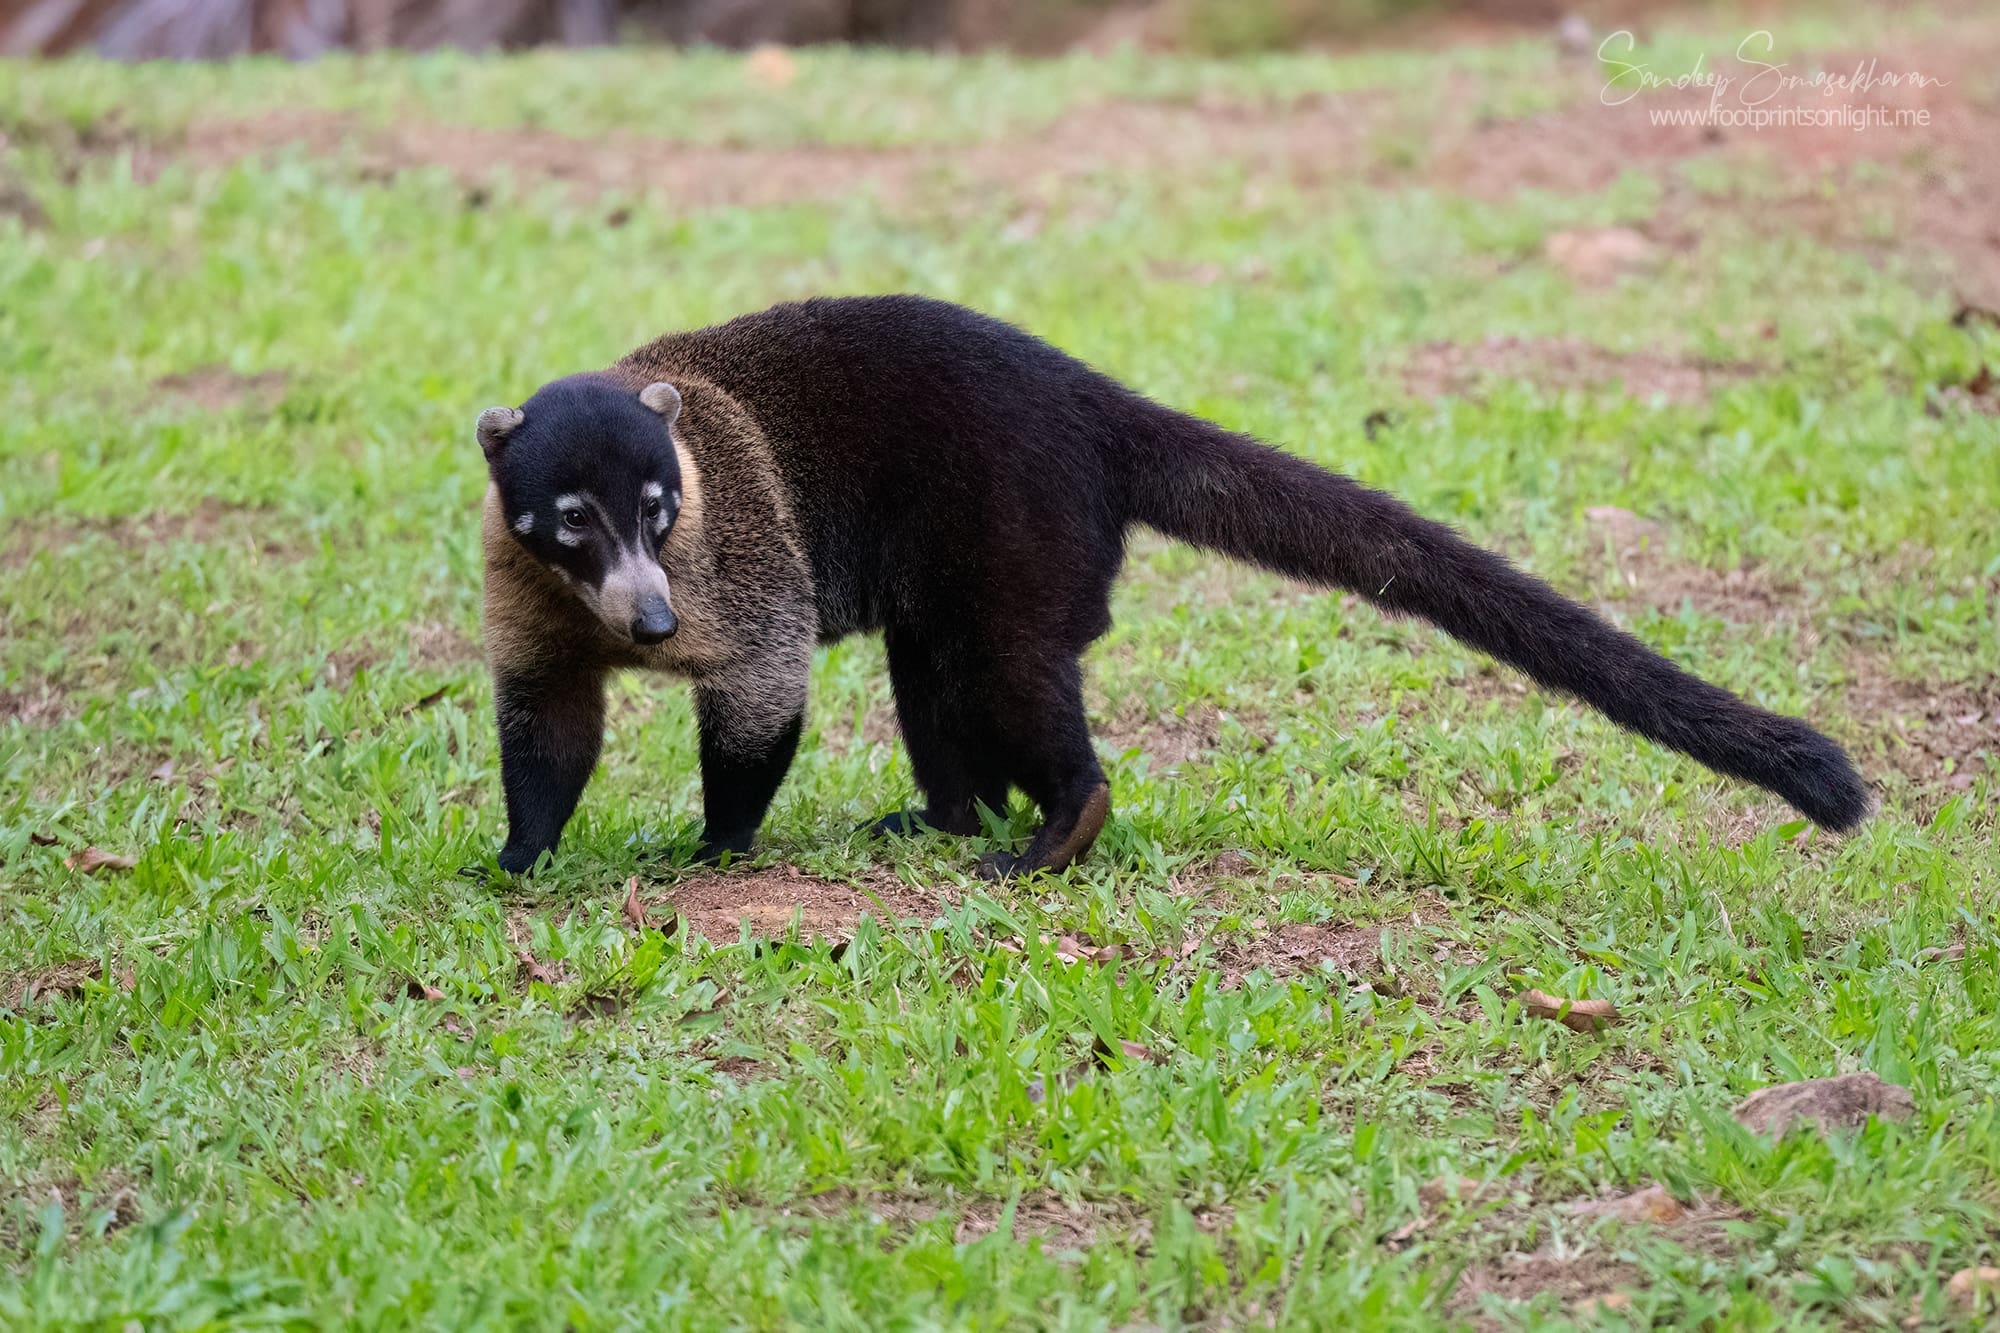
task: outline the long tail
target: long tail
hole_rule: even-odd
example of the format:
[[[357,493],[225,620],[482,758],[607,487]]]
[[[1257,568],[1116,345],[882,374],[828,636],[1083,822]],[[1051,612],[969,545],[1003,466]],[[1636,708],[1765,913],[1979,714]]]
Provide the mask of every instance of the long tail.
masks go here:
[[[1542,583],[1385,494],[1240,435],[1149,402],[1119,415],[1135,430],[1109,445],[1126,492],[1128,516],[1173,537],[1312,583],[1350,589],[1386,611],[1416,615],[1529,675],[1541,685],[1585,701],[1625,728],[1692,757],[1713,770],[1772,790],[1822,826],[1847,831],[1869,814],[1868,791],[1843,749],[1799,720],[1760,709],[1693,675]]]

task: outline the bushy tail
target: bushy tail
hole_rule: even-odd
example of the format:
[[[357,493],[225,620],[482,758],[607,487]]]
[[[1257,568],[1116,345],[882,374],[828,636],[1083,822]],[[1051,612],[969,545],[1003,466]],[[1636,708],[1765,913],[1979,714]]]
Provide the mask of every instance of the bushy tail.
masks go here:
[[[1144,425],[1112,446],[1126,494],[1127,516],[1172,536],[1307,582],[1350,589],[1386,611],[1416,615],[1527,674],[1541,685],[1579,698],[1627,729],[1689,755],[1713,770],[1770,789],[1826,828],[1849,830],[1870,812],[1867,790],[1843,749],[1799,720],[1762,710],[1681,669],[1633,637],[1438,523],[1422,518],[1394,498],[1243,436],[1150,403],[1135,413]]]

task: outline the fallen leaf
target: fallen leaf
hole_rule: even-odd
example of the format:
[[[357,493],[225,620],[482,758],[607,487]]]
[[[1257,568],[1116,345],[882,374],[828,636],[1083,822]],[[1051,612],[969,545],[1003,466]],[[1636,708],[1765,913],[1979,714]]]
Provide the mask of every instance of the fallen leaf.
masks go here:
[[[1583,1298],[1573,1303],[1571,1307],[1572,1312],[1581,1316],[1587,1316],[1600,1311],[1613,1311],[1624,1310],[1630,1306],[1632,1298],[1629,1293],[1622,1291],[1611,1291]]]
[[[553,985],[559,980],[557,973],[536,959],[532,952],[524,948],[517,950],[517,956],[530,982],[540,982]]]
[[[1944,947],[1926,948],[1918,953],[1915,960],[1920,964],[1939,962],[1955,962],[1963,959],[1967,948],[1962,942]]]
[[[173,779],[176,771],[176,762],[170,757],[149,773],[151,780],[162,783],[169,782]]]
[[[784,47],[773,44],[764,44],[753,49],[746,59],[746,70],[755,81],[774,88],[789,86],[797,76],[796,60]]]
[[[1485,1191],[1482,1182],[1470,1177],[1455,1175],[1441,1175],[1427,1182],[1419,1188],[1418,1199],[1420,1206],[1427,1211],[1436,1209],[1439,1205],[1448,1200],[1471,1203]]]
[[[40,832],[30,832],[30,842],[35,845],[44,847],[57,846],[60,840],[53,835]]]
[[[1055,942],[1054,951],[1057,957],[1065,962],[1087,961],[1097,963],[1106,963],[1120,961],[1126,955],[1123,946],[1117,945],[1095,946],[1084,943],[1074,935],[1064,934]]]
[[[1577,1033],[1598,1031],[1622,1021],[1622,1016],[1611,1002],[1604,1000],[1567,1000],[1551,996],[1538,990],[1526,990],[1515,997],[1529,1017],[1559,1021]]]
[[[645,907],[639,896],[639,876],[633,875],[628,879],[627,894],[621,909],[625,920],[636,930],[643,931],[651,928]]]
[[[1120,1050],[1115,1053],[1127,1059],[1160,1064],[1163,1060],[1144,1044],[1121,1039],[1118,1044]],[[1113,1064],[1114,1052],[1101,1036],[1093,1041],[1093,1054],[1099,1065],[1108,1068]]]
[[[1629,1194],[1603,1199],[1580,1200],[1569,1205],[1570,1211],[1583,1216],[1612,1218],[1627,1222],[1643,1222],[1664,1225],[1684,1220],[1690,1211],[1662,1185],[1654,1184]]]
[[[417,979],[410,979],[403,990],[406,998],[438,1001],[445,998],[444,993],[439,989]]]
[[[94,846],[85,846],[82,851],[65,858],[64,865],[90,875],[100,870],[129,870],[137,864],[137,857],[108,853]]]
[[[1870,1070],[1857,1073],[1772,1086],[1753,1092],[1734,1107],[1734,1117],[1751,1132],[1781,1136],[1800,1123],[1812,1124],[1824,1129],[1856,1128],[1864,1124],[1871,1115],[1884,1120],[1903,1120],[1914,1113],[1914,1098],[1906,1087],[1885,1083]]]
[[[1948,1279],[1945,1288],[1947,1296],[1953,1301],[1969,1307],[1974,1305],[1982,1295],[1989,1297],[2000,1296],[2000,1267],[1983,1265],[1959,1270]]]

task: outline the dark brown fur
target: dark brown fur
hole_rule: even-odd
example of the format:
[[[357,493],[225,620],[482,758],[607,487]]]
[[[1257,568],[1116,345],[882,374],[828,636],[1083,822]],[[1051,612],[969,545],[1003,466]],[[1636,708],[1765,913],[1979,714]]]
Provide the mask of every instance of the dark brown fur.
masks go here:
[[[1046,822],[1021,857],[994,860],[998,870],[1065,866],[1087,851],[1109,813],[1108,792],[1082,710],[1080,654],[1110,626],[1109,593],[1134,522],[1311,582],[1352,589],[1386,610],[1419,615],[1642,734],[1784,795],[1817,820],[1843,830],[1865,816],[1868,796],[1841,749],[1799,721],[1760,710],[1686,672],[1551,589],[1379,492],[1141,397],[1025,333],[961,308],[909,296],[808,301],[656,341],[598,375],[553,382],[514,414],[519,442],[495,435],[486,530],[488,643],[497,683],[511,835],[501,865],[519,870],[553,846],[598,755],[605,674],[629,667],[675,672],[693,682],[701,736],[708,853],[745,850],[790,760],[800,731],[811,647],[855,632],[883,631],[905,744],[927,805],[880,824],[970,834],[1019,787],[1041,807]],[[561,480],[600,478],[606,494],[629,495],[644,476],[676,473],[686,500],[659,553],[679,630],[650,648],[583,608],[576,557],[509,526]],[[680,416],[646,417],[632,399],[657,381],[663,402],[680,389]]]

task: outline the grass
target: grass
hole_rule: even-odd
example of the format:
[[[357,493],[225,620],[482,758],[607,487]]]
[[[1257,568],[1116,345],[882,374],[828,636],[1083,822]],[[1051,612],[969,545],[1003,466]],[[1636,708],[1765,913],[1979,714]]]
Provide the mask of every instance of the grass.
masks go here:
[[[1944,1291],[1953,1272],[2000,1261],[2000,957],[1991,741],[1926,751],[1955,713],[1999,706],[2000,432],[1993,417],[1926,403],[2000,352],[1905,255],[1880,263],[1730,208],[1650,277],[1582,290],[1541,259],[1549,231],[1648,220],[1670,186],[1727,202],[1763,177],[1672,165],[1588,193],[1471,201],[1422,176],[1304,186],[1229,160],[901,199],[869,194],[689,214],[518,182],[476,196],[437,169],[379,179],[301,152],[229,167],[173,157],[176,127],[291,102],[594,134],[670,97],[655,57],[603,53],[185,69],[0,65],[6,170],[46,216],[0,223],[0,1110],[0,1325],[24,1328],[1211,1325],[1839,1327],[1978,1319]],[[821,653],[805,746],[767,825],[761,871],[923,904],[911,922],[860,921],[845,948],[786,933],[632,931],[619,911],[638,854],[686,833],[699,800],[688,702],[662,681],[621,685],[605,760],[553,869],[529,883],[479,890],[453,875],[502,835],[489,689],[478,661],[475,412],[652,336],[812,292],[905,289],[963,300],[1025,324],[1151,393],[1392,489],[1611,612],[1707,676],[1840,735],[1883,791],[1881,815],[1848,840],[1804,831],[1784,807],[1509,680],[1440,635],[1144,539],[1089,677],[1117,807],[1095,857],[1069,874],[996,888],[972,879],[973,850],[943,840],[866,844],[849,830],[911,793],[876,642]],[[1009,137],[1101,99],[1419,87],[1473,61],[1509,105],[1544,106],[1547,53],[1524,44],[1481,55],[1031,63],[872,54],[806,54],[791,89],[756,87],[723,55],[669,58],[700,113],[640,127],[715,142],[904,144]],[[1411,396],[1396,369],[1427,341],[1549,336],[1756,366],[1700,404],[1518,381],[1434,401]],[[1913,1089],[1916,1116],[1842,1137],[1753,1138],[1727,1112],[1752,1088],[1859,1068]],[[1572,1204],[1660,1183],[1705,1212],[1656,1228],[1591,1219]],[[1626,1021],[1596,1035],[1526,1018],[1507,997],[1526,988],[1615,1002]],[[116,111],[123,133],[164,136],[158,173],[72,141]],[[1585,512],[1619,505],[1659,525],[1635,558]],[[1044,940],[1125,946],[1117,964],[1067,963]],[[85,845],[137,858],[127,872],[66,868]],[[652,870],[643,888],[664,919],[679,881]]]

